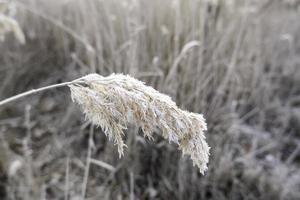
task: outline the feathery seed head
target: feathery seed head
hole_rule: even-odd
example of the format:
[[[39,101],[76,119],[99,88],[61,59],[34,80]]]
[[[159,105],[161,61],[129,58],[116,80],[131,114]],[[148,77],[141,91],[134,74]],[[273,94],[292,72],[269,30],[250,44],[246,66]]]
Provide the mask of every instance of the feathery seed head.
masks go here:
[[[91,74],[78,79],[85,84],[77,84],[75,83],[70,85],[72,100],[80,105],[87,119],[91,121],[92,123],[101,127],[106,135],[118,146],[119,155],[122,157],[125,144],[122,138],[123,130],[126,129],[128,124],[135,124],[141,128],[145,137],[151,139],[154,131],[160,129],[164,138],[179,145],[179,149],[185,154],[190,155],[194,165],[197,165],[202,174],[207,169],[207,165],[209,158],[209,147],[205,140],[204,131],[207,131],[205,120],[201,114],[192,113],[179,109],[169,96],[160,93],[156,90],[140,81],[128,75],[118,74],[113,74],[107,77],[104,77],[97,74]]]

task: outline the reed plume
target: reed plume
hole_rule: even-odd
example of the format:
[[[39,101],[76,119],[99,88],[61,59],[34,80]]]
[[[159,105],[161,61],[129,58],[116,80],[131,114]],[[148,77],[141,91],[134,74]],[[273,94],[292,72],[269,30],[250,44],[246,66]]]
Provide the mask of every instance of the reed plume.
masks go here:
[[[207,128],[205,120],[201,114],[193,113],[179,109],[169,96],[160,93],[151,87],[147,86],[142,82],[127,75],[119,74],[113,74],[107,77],[96,74],[90,74],[79,79],[79,83],[70,84],[71,94],[72,100],[79,104],[87,119],[91,121],[92,123],[101,127],[108,138],[113,141],[118,147],[119,156],[123,155],[125,145],[122,137],[128,124],[135,124],[141,128],[145,137],[152,139],[153,133],[159,129],[163,137],[169,141],[178,144],[179,148],[183,153],[189,155],[202,174],[207,170],[207,165],[209,158],[209,147],[205,140],[204,132]]]

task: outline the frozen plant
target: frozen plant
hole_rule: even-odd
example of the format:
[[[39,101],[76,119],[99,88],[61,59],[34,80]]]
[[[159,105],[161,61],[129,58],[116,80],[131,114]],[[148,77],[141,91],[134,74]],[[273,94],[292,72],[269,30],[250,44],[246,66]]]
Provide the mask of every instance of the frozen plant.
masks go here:
[[[209,147],[205,140],[204,131],[208,130],[203,115],[182,110],[173,102],[169,96],[162,94],[156,90],[140,81],[128,75],[118,74],[112,74],[106,77],[96,74],[90,74],[76,80],[29,91],[1,101],[0,106],[25,96],[42,91],[58,87],[69,86],[71,91],[71,97],[73,101],[79,104],[87,119],[92,123],[101,127],[108,138],[113,141],[118,147],[119,157],[123,155],[125,145],[122,137],[128,124],[134,124],[141,127],[145,137],[152,139],[154,131],[161,132],[162,136],[170,142],[176,143],[184,154],[190,155],[194,165],[197,166],[202,174],[207,170],[207,165],[209,158]]]
[[[70,84],[71,94],[72,100],[79,104],[87,118],[94,124],[99,126],[104,130],[105,134],[117,144],[119,154],[121,157],[125,145],[122,136],[124,134],[123,130],[126,129],[128,124],[135,124],[141,128],[145,136],[151,139],[154,132],[157,128],[161,130],[162,136],[170,142],[178,144],[180,150],[185,154],[190,155],[194,165],[197,165],[202,174],[207,168],[209,153],[209,148],[205,140],[204,131],[207,129],[205,120],[201,114],[193,113],[179,109],[169,96],[160,93],[151,87],[147,86],[142,82],[128,75],[118,74],[113,74],[107,77],[104,77],[97,74],[90,74],[79,79],[85,84]]]

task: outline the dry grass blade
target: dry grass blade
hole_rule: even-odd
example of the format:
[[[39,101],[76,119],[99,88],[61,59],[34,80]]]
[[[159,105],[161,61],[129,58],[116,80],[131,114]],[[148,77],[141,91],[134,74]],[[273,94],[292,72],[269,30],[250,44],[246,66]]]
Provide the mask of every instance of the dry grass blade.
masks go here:
[[[111,165],[100,160],[95,160],[97,159],[90,158],[90,163],[94,164],[110,171],[113,172],[116,170],[115,167],[114,167]]]
[[[0,40],[4,40],[4,35],[9,32],[13,32],[15,36],[21,44],[24,44],[25,42],[25,37],[18,23],[13,19],[2,14],[0,14]]]
[[[4,1],[0,1],[0,41],[3,41],[5,38],[5,34],[12,32],[15,36],[18,41],[22,44],[26,43],[25,42],[25,37],[23,32],[18,22],[10,16],[5,15],[4,12],[7,10],[8,6],[8,2]]]
[[[154,131],[160,129],[164,138],[179,145],[179,149],[185,154],[190,155],[194,165],[197,165],[202,174],[207,169],[207,165],[209,158],[209,147],[205,140],[204,131],[207,130],[205,120],[201,114],[192,113],[179,109],[169,96],[160,93],[151,87],[147,86],[142,82],[127,75],[119,74],[113,74],[107,77],[104,77],[97,74],[91,74],[78,79],[85,84],[73,84],[69,85],[71,92],[72,100],[79,104],[86,116],[92,123],[101,127],[107,136],[117,144],[119,155],[122,157],[125,145],[122,138],[123,130],[126,129],[128,124],[137,124],[143,131],[145,136],[151,139]]]

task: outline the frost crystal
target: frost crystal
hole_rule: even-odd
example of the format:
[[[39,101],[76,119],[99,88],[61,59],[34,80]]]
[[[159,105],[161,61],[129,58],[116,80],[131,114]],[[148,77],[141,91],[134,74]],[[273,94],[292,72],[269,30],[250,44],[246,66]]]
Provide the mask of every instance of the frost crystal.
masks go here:
[[[122,138],[123,130],[126,129],[128,124],[135,124],[141,128],[145,137],[151,139],[154,131],[160,129],[163,137],[169,141],[178,144],[180,150],[185,154],[190,155],[194,165],[197,165],[202,174],[207,169],[207,165],[209,158],[209,147],[205,140],[204,131],[207,131],[205,120],[201,114],[193,113],[179,109],[169,96],[160,93],[151,87],[147,86],[142,82],[127,75],[119,74],[113,74],[107,77],[104,77],[97,74],[91,74],[78,79],[84,83],[70,85],[72,100],[80,105],[85,115],[92,123],[101,127],[106,135],[117,144],[119,155],[122,157],[125,144]]]

